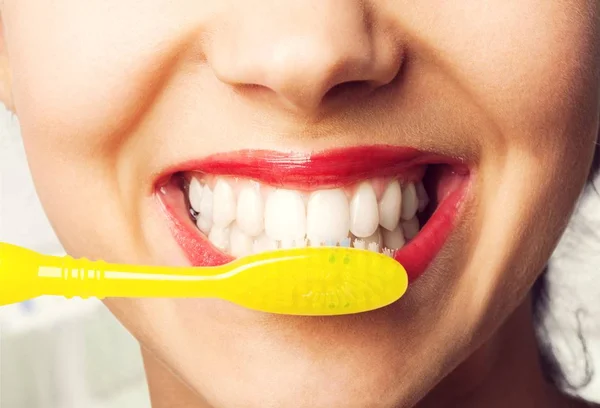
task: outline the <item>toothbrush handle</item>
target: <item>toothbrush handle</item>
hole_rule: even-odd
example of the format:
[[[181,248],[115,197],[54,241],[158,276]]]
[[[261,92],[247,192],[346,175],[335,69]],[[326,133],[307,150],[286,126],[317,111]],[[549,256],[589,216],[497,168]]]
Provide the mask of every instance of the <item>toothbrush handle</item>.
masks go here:
[[[178,268],[171,270],[163,266],[150,266],[109,264],[103,261],[91,261],[85,258],[75,259],[69,256],[61,257],[59,265],[40,267],[38,274],[44,294],[71,297],[77,296],[82,298],[95,297],[101,299],[107,297],[126,297],[130,298],[149,297],[220,297],[221,289],[223,285],[223,275],[215,273],[219,268],[210,269],[211,274],[199,275],[199,268]]]
[[[222,297],[228,287],[226,276],[227,267],[197,268],[170,268],[159,266],[147,266],[108,264],[102,261],[91,261],[84,258],[75,259],[69,256],[59,257],[43,255],[30,250],[6,243],[0,243],[0,305],[15,303],[43,295],[53,295],[71,297],[95,297],[99,298],[110,297]]]
[[[63,296],[68,298],[77,297],[85,298],[94,297],[101,299],[104,298],[104,281],[105,263],[101,261],[91,261],[85,258],[74,258],[67,255],[62,257],[43,256],[44,263],[37,267],[36,286],[39,287],[38,291],[45,295]]]

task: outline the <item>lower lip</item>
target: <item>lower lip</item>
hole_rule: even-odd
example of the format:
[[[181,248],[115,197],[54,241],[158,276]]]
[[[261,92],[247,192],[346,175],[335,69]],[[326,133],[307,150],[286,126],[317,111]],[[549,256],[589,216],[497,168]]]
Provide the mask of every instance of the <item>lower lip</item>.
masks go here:
[[[470,177],[461,177],[457,184],[447,196],[443,198],[434,212],[416,237],[396,253],[395,259],[406,268],[409,278],[409,282],[413,282],[423,274],[444,245],[455,225],[460,211],[461,205],[468,190]],[[213,266],[225,264],[235,259],[215,248],[199,231],[189,217],[182,190],[173,185],[165,185],[155,194],[159,204],[167,218],[172,235],[184,252],[190,263],[194,266]]]
[[[430,218],[419,232],[416,237],[395,254],[395,258],[407,271],[409,282],[413,282],[423,274],[440,251],[447,240],[455,225],[461,209],[461,204],[465,197],[468,190],[470,177],[465,177],[460,179],[458,184],[455,189],[442,200]]]

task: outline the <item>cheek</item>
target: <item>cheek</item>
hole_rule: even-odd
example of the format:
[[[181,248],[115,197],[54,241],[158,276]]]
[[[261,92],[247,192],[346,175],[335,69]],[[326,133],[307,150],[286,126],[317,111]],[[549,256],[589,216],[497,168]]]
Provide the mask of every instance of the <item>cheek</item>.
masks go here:
[[[133,231],[135,222],[139,222],[139,208],[131,207],[142,202],[143,192],[135,174],[139,153],[124,152],[123,144],[131,142],[131,133],[162,84],[161,70],[169,66],[170,56],[161,42],[175,41],[170,16],[160,12],[161,1],[148,2],[92,1],[82,3],[75,0],[66,0],[52,4],[24,0],[7,4],[5,17],[9,51],[14,77],[13,93],[29,162],[36,188],[51,222],[65,248],[74,255],[100,256],[106,259],[122,259],[127,252],[133,252],[131,242],[139,231]],[[143,19],[136,7],[145,10]],[[122,256],[111,256],[119,250]]]
[[[600,66],[600,30],[598,24],[600,5],[597,1],[577,0],[568,3],[557,1],[525,0],[494,1],[483,3],[476,0],[463,1],[459,9],[454,3],[431,0],[409,6],[397,4],[394,16],[419,40],[414,42],[415,56],[424,55],[461,88],[495,127],[496,135],[487,135],[481,143],[495,148],[494,155],[503,154],[508,147],[528,150],[543,157],[549,152],[572,160],[582,147],[590,148],[589,130],[591,122],[597,119]],[[435,15],[430,11],[435,2]]]
[[[486,178],[480,189],[478,219],[472,225],[471,241],[468,246],[472,252],[456,297],[460,305],[459,310],[468,310],[472,312],[468,317],[464,315],[462,324],[468,319],[482,339],[487,339],[516,307],[523,303],[533,284],[541,273],[567,224],[579,194],[585,182],[589,162],[586,156],[584,165],[575,165],[565,169],[563,161],[547,160],[541,163],[532,159],[529,152],[518,151],[509,153],[503,166],[490,166],[485,172]]]
[[[440,14],[457,17],[439,22],[434,30],[421,30],[430,37],[428,43],[436,44],[437,64],[444,67],[453,80],[457,81],[493,125],[495,131],[481,136],[481,166],[478,170],[482,178],[478,192],[479,220],[473,226],[473,238],[470,247],[475,249],[464,281],[477,282],[467,297],[472,303],[472,310],[491,311],[490,316],[504,316],[520,302],[543,267],[567,222],[588,174],[598,130],[600,75],[599,53],[598,2],[576,1],[566,8],[563,2],[519,1],[495,2],[493,8],[467,1],[470,17],[457,14],[457,9],[449,3]],[[485,312],[478,319],[488,325],[491,321]],[[460,34],[452,33],[458,25]]]
[[[162,84],[164,73],[174,61],[172,53],[179,51],[176,46],[185,29],[185,21],[170,14],[184,12],[175,7],[165,7],[165,1],[158,0],[150,2],[128,1],[90,1],[65,0],[55,3],[41,3],[34,1],[15,2],[6,12],[8,49],[14,74],[13,90],[16,108],[26,135],[33,138],[41,150],[72,156],[71,159],[98,160],[116,152],[123,141],[126,130],[134,127]]]

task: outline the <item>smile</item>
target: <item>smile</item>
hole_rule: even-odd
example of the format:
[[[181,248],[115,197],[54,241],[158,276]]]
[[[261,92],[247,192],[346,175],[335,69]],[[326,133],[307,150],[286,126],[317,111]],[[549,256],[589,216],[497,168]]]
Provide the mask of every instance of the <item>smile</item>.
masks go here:
[[[360,146],[307,155],[303,154],[248,150],[217,155],[179,165],[164,172],[157,183],[157,197],[167,217],[173,236],[194,266],[206,266],[224,264],[238,257],[274,249],[314,246],[344,246],[380,252],[394,258],[406,268],[411,282],[421,276],[442,247],[454,226],[470,180],[470,172],[467,166],[455,159],[393,146]]]

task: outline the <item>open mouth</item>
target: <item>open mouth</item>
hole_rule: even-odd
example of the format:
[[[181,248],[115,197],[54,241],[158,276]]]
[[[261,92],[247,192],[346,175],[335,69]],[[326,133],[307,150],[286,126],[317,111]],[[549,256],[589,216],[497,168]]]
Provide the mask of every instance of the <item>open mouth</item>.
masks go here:
[[[412,281],[421,275],[442,247],[453,227],[470,179],[469,168],[457,160],[418,151],[414,149],[389,146],[363,146],[312,154],[289,154],[265,151],[246,151],[216,155],[202,160],[182,164],[164,173],[157,184],[158,197],[168,217],[173,235],[192,264],[198,266],[218,265],[246,255],[275,249],[314,246],[346,246],[383,253],[398,260],[406,269]]]

